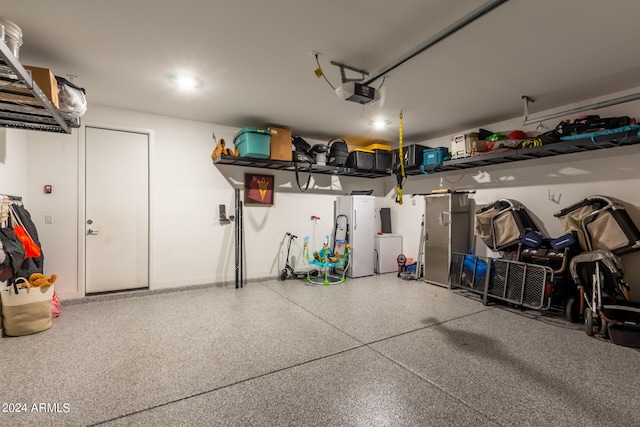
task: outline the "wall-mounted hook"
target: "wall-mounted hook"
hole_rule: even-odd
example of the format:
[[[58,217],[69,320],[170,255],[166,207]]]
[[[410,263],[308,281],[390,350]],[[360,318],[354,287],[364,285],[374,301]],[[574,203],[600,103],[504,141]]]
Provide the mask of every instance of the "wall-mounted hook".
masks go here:
[[[226,208],[224,204],[220,204],[219,207],[219,220],[221,224],[229,224],[234,218],[234,216],[227,217],[226,214]]]
[[[556,199],[556,195],[551,193],[551,191],[549,188],[548,193],[548,199],[553,202],[559,205],[561,197],[561,193],[558,193],[557,197]]]

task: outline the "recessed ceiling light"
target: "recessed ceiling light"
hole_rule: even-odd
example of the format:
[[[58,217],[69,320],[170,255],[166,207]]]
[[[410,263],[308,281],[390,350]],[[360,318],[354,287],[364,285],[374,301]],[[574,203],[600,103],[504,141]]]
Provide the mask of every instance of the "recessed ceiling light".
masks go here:
[[[383,129],[390,125],[390,121],[389,120],[379,119],[380,120],[375,120],[371,122],[371,125],[376,129]]]
[[[182,74],[178,75],[174,75],[172,79],[174,83],[179,87],[186,90],[193,89],[197,88],[201,86],[201,82],[194,77],[187,75]]]

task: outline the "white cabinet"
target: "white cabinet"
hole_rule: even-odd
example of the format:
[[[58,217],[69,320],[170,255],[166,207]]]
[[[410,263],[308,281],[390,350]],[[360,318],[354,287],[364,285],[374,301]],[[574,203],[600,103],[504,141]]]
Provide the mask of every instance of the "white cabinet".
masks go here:
[[[380,235],[375,235],[374,251],[375,259],[375,273],[389,273],[398,271],[397,257],[402,253],[402,236],[394,234],[384,234]]]

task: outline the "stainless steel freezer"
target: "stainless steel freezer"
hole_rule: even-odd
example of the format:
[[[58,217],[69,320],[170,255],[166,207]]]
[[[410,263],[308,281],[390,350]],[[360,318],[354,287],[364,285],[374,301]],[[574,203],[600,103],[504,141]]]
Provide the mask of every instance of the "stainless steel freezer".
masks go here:
[[[350,243],[352,252],[350,267],[347,272],[347,277],[360,277],[374,274],[374,247],[375,225],[375,200],[374,196],[356,195],[358,196],[342,196],[337,198],[336,203],[336,218],[341,215],[346,216],[348,227],[348,242]]]
[[[466,253],[470,249],[469,224],[470,217],[469,208],[469,195],[465,193],[450,193],[446,194],[426,195],[425,218],[424,272],[424,281],[434,284],[449,287],[448,276],[452,252]]]

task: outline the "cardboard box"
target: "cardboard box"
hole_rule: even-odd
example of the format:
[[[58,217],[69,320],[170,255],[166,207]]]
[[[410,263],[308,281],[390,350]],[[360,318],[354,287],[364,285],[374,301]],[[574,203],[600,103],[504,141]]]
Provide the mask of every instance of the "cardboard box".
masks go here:
[[[470,133],[464,134],[456,135],[452,137],[451,146],[451,150],[450,150],[452,158],[454,159],[466,157],[472,155],[472,144],[478,141],[479,133]]]
[[[484,152],[488,151],[487,148],[486,141],[482,140],[477,140],[472,142],[471,149],[471,156],[475,156],[480,155]]]
[[[54,106],[59,109],[59,95],[57,82],[53,74],[50,69],[30,66],[25,65],[24,68],[31,73],[33,79]]]
[[[267,127],[271,131],[270,154],[270,159],[275,160],[292,161],[292,130],[273,127]]]

